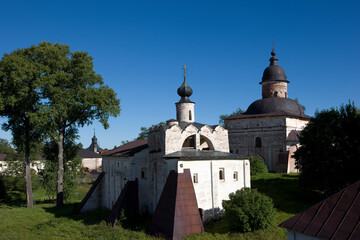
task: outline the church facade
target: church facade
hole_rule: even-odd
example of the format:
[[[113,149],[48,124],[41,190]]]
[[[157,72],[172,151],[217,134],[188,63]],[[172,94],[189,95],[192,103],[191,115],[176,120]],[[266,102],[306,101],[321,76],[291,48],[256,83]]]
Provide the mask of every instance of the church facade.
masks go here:
[[[284,70],[279,66],[274,49],[271,54],[270,62],[270,66],[265,69],[261,82],[262,88],[262,98],[251,103],[247,110],[242,114],[231,116],[225,119],[225,127],[229,132],[229,143],[231,151],[240,155],[253,156],[258,156],[264,161],[267,166],[269,171],[290,173],[291,172],[297,172],[294,159],[293,154],[299,146],[298,136],[309,121],[310,117],[304,114],[303,107],[296,102],[288,97],[287,85],[289,82]]]
[[[164,219],[164,215],[168,216],[170,211],[175,215],[160,225],[154,220],[149,229],[166,234],[161,230],[155,230],[172,221],[172,226],[180,226],[192,223],[180,220],[193,217],[195,220],[200,217],[204,221],[218,217],[222,212],[222,200],[227,200],[229,194],[245,187],[250,187],[250,165],[247,157],[243,157],[229,152],[229,145],[228,132],[223,126],[202,124],[195,121],[194,103],[189,98],[192,94],[192,90],[186,82],[186,69],[184,65],[184,80],[177,92],[181,98],[176,104],[176,119],[171,119],[150,129],[147,140],[136,140],[114,149],[102,153],[102,161],[103,179],[98,183],[98,187],[93,189],[92,196],[87,196],[87,202],[83,203],[82,211],[92,210],[98,207],[112,209],[119,205],[122,197],[130,186],[129,181],[136,187],[135,191],[128,191],[136,195],[133,199],[137,199],[139,211],[154,214],[154,219]],[[184,232],[182,227],[177,233]],[[168,203],[174,201],[173,205]]]

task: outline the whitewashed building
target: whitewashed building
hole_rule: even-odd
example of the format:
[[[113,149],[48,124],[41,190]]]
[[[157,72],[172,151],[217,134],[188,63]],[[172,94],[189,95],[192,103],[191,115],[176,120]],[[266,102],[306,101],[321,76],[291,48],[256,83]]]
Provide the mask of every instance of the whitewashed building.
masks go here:
[[[221,214],[222,206],[222,200],[227,200],[229,194],[245,187],[250,187],[250,165],[247,157],[243,157],[229,152],[228,130],[219,125],[208,125],[195,122],[194,104],[189,98],[192,94],[192,89],[186,84],[186,69],[184,65],[184,82],[177,91],[181,99],[176,104],[176,119],[170,119],[164,124],[157,125],[150,129],[147,140],[136,140],[102,154],[102,169],[105,174],[97,189],[93,190],[92,196],[88,198],[88,203],[84,203],[83,211],[89,210],[99,207],[111,209],[118,200],[121,193],[128,181],[133,181],[137,179],[139,208],[140,212],[154,213],[162,196],[164,187],[167,183],[170,171],[174,171],[178,174],[190,171],[192,184],[195,194],[197,205],[201,212],[203,220],[215,218]]]

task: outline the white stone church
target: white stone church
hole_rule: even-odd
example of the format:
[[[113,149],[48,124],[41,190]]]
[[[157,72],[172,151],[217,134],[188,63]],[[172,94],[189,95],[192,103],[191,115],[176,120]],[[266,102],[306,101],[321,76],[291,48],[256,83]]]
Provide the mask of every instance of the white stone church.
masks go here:
[[[227,200],[229,194],[245,187],[250,187],[250,164],[247,156],[257,155],[262,158],[270,171],[287,172],[296,171],[292,155],[299,145],[298,135],[308,122],[311,117],[305,115],[301,106],[296,102],[288,98],[287,86],[289,82],[284,71],[277,63],[276,54],[273,50],[269,67],[265,69],[262,80],[262,99],[256,101],[251,104],[245,113],[224,119],[226,128],[219,125],[209,125],[195,122],[195,103],[189,99],[193,92],[186,82],[186,66],[184,66],[184,82],[176,91],[181,98],[176,104],[176,119],[171,119],[150,129],[148,139],[132,141],[117,148],[102,153],[102,168],[103,172],[99,177],[81,204],[81,212],[101,208],[113,209],[106,222],[114,224],[119,213],[120,209],[135,209],[142,213],[147,212],[154,215],[149,231],[154,234],[161,234],[168,239],[179,239],[190,234],[203,231],[202,222],[218,217],[222,212],[222,201]]]
[[[136,182],[138,205],[139,212],[148,212],[155,215],[162,198],[166,198],[165,186],[169,181],[170,172],[180,175],[185,173],[189,175],[187,180],[193,184],[183,185],[178,181],[175,187],[178,195],[184,197],[175,204],[177,209],[180,202],[186,199],[195,199],[196,209],[195,214],[200,216],[203,221],[220,216],[222,209],[222,200],[227,200],[229,194],[245,187],[250,187],[250,165],[247,157],[243,157],[229,152],[228,130],[219,125],[208,125],[195,122],[195,103],[188,98],[192,95],[192,90],[186,82],[186,66],[184,66],[184,81],[177,91],[181,99],[176,104],[176,119],[170,119],[164,124],[158,125],[150,129],[147,140],[136,140],[114,149],[103,153],[102,167],[103,173],[97,187],[92,190],[82,207],[82,211],[91,210],[97,208],[113,209],[120,197],[129,182]],[[184,188],[190,188],[183,193],[180,193]],[[188,212],[186,208],[182,212]]]

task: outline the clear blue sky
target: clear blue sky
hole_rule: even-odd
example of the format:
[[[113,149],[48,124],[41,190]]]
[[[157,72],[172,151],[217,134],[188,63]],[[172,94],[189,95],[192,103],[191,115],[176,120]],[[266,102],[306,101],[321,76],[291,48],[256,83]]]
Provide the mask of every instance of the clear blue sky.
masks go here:
[[[72,51],[78,50],[87,51],[94,59],[95,71],[103,76],[104,82],[114,89],[121,101],[121,113],[118,118],[110,120],[110,128],[105,131],[99,123],[80,129],[80,142],[86,147],[90,144],[94,127],[101,146],[106,149],[120,144],[122,140],[130,140],[136,138],[141,126],[149,126],[175,117],[175,103],[180,99],[176,92],[182,81],[182,65],[186,64],[188,68],[188,83],[194,91],[191,100],[195,102],[195,119],[199,122],[209,124],[217,124],[219,115],[232,112],[239,107],[246,110],[250,103],[262,97],[259,83],[264,69],[268,66],[273,39],[274,39],[279,65],[283,67],[290,82],[288,89],[290,98],[298,98],[301,104],[306,105],[306,114],[313,116],[316,109],[326,109],[346,103],[351,100],[359,107],[360,95],[360,1],[206,1],[185,0],[181,1],[90,1],[13,1],[1,1],[0,28],[0,54],[46,41],[68,44]],[[0,138],[11,139],[11,133],[0,130]]]

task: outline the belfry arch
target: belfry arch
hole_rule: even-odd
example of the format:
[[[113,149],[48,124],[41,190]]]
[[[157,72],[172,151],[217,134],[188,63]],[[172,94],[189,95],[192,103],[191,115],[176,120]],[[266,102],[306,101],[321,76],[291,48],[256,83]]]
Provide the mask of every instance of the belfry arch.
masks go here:
[[[190,136],[185,139],[182,146],[182,150],[188,150],[213,151],[214,149],[214,147],[210,139],[202,135],[197,135],[195,134]],[[199,145],[197,148],[197,138],[200,137]]]

